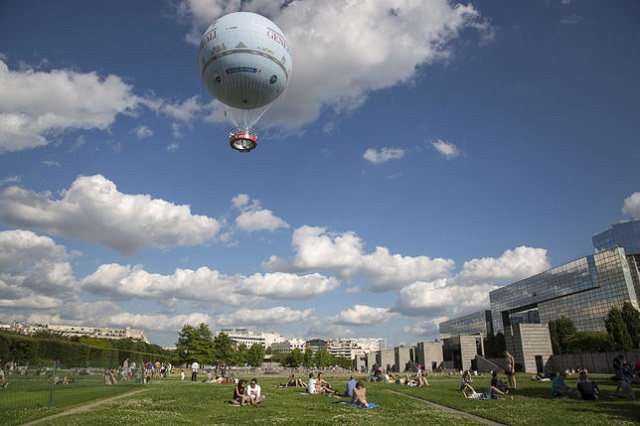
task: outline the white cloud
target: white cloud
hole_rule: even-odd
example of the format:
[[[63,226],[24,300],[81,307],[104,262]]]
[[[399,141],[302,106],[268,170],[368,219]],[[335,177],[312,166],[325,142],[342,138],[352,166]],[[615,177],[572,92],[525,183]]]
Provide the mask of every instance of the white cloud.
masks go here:
[[[111,75],[102,77],[94,73],[82,73],[69,70],[37,71],[31,68],[12,71],[5,62],[0,59],[0,153],[13,152],[45,145],[50,142],[52,136],[69,129],[91,129],[106,130],[112,125],[119,114],[133,114],[140,100],[132,93],[132,87],[117,76]]]
[[[390,312],[390,309],[386,308],[376,308],[357,304],[345,311],[343,311],[330,320],[331,323],[345,325],[373,325],[387,322],[399,316],[399,314]]]
[[[77,289],[78,285],[68,260],[72,257],[63,246],[56,245],[50,237],[40,236],[30,231],[20,230],[0,231],[0,304],[5,307],[43,309],[59,306],[64,298],[71,297]]]
[[[452,314],[456,315],[466,312],[471,312],[487,308],[489,304],[489,292],[496,288],[488,284],[464,285],[457,285],[446,279],[441,279],[430,282],[416,282],[403,288],[399,292],[395,310],[407,315],[417,315],[425,317],[436,316],[442,316]]]
[[[364,159],[374,164],[378,164],[402,158],[405,154],[405,150],[401,148],[390,148],[384,147],[379,151],[370,148],[366,150],[363,156]]]
[[[0,192],[0,218],[6,223],[16,226],[32,228],[55,235],[95,242],[129,256],[143,247],[165,248],[179,246],[192,246],[212,241],[221,226],[214,218],[192,214],[188,205],[178,206],[160,199],[154,199],[147,195],[130,195],[119,192],[114,183],[99,175],[86,177],[82,176],[77,178],[69,189],[62,192],[63,198],[55,201],[49,193],[40,194],[22,189],[15,186],[9,187]]]
[[[501,281],[513,281],[525,278],[547,270],[551,268],[545,249],[521,246],[511,250],[507,250],[498,258],[493,258],[487,257],[479,259],[473,259],[464,263],[462,270],[458,276],[459,280],[474,282],[485,282],[489,281],[495,283]]]
[[[624,200],[622,211],[623,215],[627,216],[633,219],[640,219],[640,192],[636,192]]]
[[[81,280],[83,290],[109,297],[114,300],[149,299],[161,301],[171,298],[178,301],[194,301],[206,303],[215,303],[218,307],[248,305],[274,300],[302,300],[311,298],[333,290],[339,286],[339,280],[325,277],[319,274],[298,275],[281,273],[256,274],[249,276],[238,275],[229,276],[202,266],[196,270],[178,269],[171,275],[164,275],[146,272],[140,264],[136,266],[113,264],[106,264],[100,266],[95,272]]]
[[[153,136],[153,132],[148,126],[144,125],[139,125],[134,128],[131,132],[135,135],[137,139],[142,139],[147,138]]]
[[[459,149],[452,143],[449,143],[439,139],[430,143],[439,153],[443,155],[448,159],[450,159],[458,156],[460,153]]]
[[[353,233],[349,232],[341,234],[328,233],[326,229],[321,227],[302,226],[294,231],[292,238],[292,244],[295,253],[292,259],[288,260],[272,256],[264,265],[267,269],[279,271],[288,271],[329,270],[339,277],[348,277],[360,267],[362,255],[362,241]]]
[[[311,0],[288,2],[285,8],[278,2],[254,1],[250,2],[224,1],[183,0],[177,9],[181,15],[192,19],[192,29],[186,39],[197,45],[204,30],[217,18],[227,13],[240,10],[258,12],[270,18],[283,30],[292,49],[293,75],[283,101],[274,106],[281,112],[273,115],[273,120],[282,120],[284,125],[293,129],[317,119],[323,111],[331,110],[339,114],[358,108],[366,101],[368,93],[411,81],[415,78],[418,65],[446,60],[452,56],[451,42],[466,28],[475,28],[482,34],[487,32],[487,25],[481,21],[478,11],[472,6],[453,5],[446,0],[433,0],[427,3],[405,0],[379,0],[335,1]]]
[[[362,261],[362,271],[371,287],[375,291],[384,291],[401,287],[411,282],[418,280],[432,280],[450,275],[455,265],[454,260],[439,258],[435,259],[425,256],[409,257],[411,256],[391,255],[388,249],[383,247],[376,247],[375,253],[363,256]]]
[[[448,317],[445,316],[441,317],[435,317],[428,320],[419,321],[410,326],[403,327],[403,331],[406,333],[413,334],[417,336],[433,338],[437,338],[439,335],[439,324],[449,319]]]
[[[303,311],[295,310],[281,306],[263,310],[255,309],[254,310],[243,308],[217,316],[215,320],[216,324],[227,327],[232,326],[240,327],[241,326],[263,326],[266,324],[282,324],[298,322],[307,319],[314,309],[307,309]]]
[[[405,257],[397,254],[391,255],[388,249],[383,247],[377,247],[373,253],[367,255],[363,251],[363,244],[359,237],[350,231],[340,234],[327,232],[326,228],[318,227],[304,226],[295,230],[292,239],[294,255],[290,260],[272,256],[264,265],[267,269],[280,271],[299,272],[314,270],[323,270],[328,271],[342,278],[348,278],[357,273],[362,273],[366,278],[371,289],[375,291],[385,291],[401,287],[415,280],[429,280],[449,275],[454,266],[453,260],[437,258],[433,260],[427,256]]]
[[[272,232],[280,228],[288,228],[289,226],[284,220],[275,216],[271,210],[263,209],[258,200],[251,200],[247,194],[239,194],[232,199],[233,205],[241,211],[240,215],[236,218],[236,228],[246,232],[254,232],[262,230],[266,230]]]

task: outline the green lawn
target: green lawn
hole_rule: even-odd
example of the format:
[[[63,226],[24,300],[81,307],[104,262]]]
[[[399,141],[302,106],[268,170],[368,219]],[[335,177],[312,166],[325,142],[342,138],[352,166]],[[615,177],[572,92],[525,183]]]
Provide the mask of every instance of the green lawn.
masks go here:
[[[343,404],[334,404],[338,399],[315,395],[303,395],[298,388],[277,388],[277,382],[284,381],[286,377],[258,376],[266,402],[258,407],[236,407],[225,403],[232,396],[233,386],[176,380],[156,380],[147,385],[132,386],[125,384],[115,386],[93,385],[96,390],[91,398],[89,388],[83,389],[86,401],[109,397],[117,390],[131,391],[139,389],[143,391],[89,409],[41,423],[48,425],[75,425],[80,424],[103,425],[214,425],[261,424],[295,425],[304,424],[324,425],[337,424],[364,425],[413,424],[464,425],[479,424],[472,419],[434,407],[422,400],[431,401],[502,423],[518,425],[549,424],[576,425],[605,424],[628,425],[640,423],[640,402],[625,401],[608,397],[615,387],[605,378],[598,378],[605,396],[598,402],[589,402],[572,399],[551,399],[550,384],[531,382],[523,374],[519,379],[519,386],[512,399],[480,401],[464,399],[459,391],[459,378],[430,377],[431,388],[414,388],[401,385],[378,383],[366,383],[369,401],[379,404],[379,408],[364,410]],[[327,375],[327,379],[342,390],[348,377]],[[474,386],[482,391],[490,381],[488,377],[475,378]],[[22,416],[2,423],[10,425],[24,423],[28,417]],[[65,410],[79,402],[66,400]],[[47,413],[43,410],[31,414],[41,417]],[[62,406],[57,406],[49,414],[60,411]],[[568,384],[572,385],[575,379],[568,379]],[[80,384],[75,382],[68,389]]]

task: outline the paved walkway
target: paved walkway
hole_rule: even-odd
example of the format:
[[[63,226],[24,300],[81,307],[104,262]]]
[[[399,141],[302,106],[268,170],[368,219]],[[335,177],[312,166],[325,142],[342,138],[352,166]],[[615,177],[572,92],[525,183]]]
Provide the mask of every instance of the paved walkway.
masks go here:
[[[86,405],[70,409],[66,411],[49,416],[34,420],[24,424],[21,426],[29,426],[34,425],[56,419],[57,418],[77,413],[84,410],[90,409],[97,406],[116,400],[140,393],[145,391],[148,389],[141,389],[112,397],[107,399],[102,400]]]
[[[420,401],[425,403],[435,408],[440,409],[444,411],[456,414],[472,419],[476,421],[487,425],[496,426],[505,426],[504,424],[500,423],[484,418],[475,415],[470,413],[458,410],[439,404],[426,400],[422,398],[411,395],[401,392],[389,389],[385,389],[385,391],[390,392]]]

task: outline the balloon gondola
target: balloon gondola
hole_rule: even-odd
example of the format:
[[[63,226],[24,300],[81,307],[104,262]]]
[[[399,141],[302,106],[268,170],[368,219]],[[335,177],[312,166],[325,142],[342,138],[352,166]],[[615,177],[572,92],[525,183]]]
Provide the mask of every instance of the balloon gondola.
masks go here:
[[[258,121],[285,90],[291,76],[292,67],[289,45],[282,31],[272,22],[263,16],[247,12],[236,12],[224,16],[215,21],[204,33],[200,42],[199,57],[199,66],[202,79],[210,93],[220,102],[227,118],[234,126],[229,135],[229,143],[232,148],[242,152],[249,152],[257,146],[258,137],[254,127]]]

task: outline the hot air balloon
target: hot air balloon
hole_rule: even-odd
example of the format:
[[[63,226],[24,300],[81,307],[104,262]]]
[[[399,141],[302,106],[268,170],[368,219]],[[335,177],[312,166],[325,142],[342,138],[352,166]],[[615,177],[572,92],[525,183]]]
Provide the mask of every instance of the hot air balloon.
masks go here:
[[[284,92],[291,76],[292,64],[289,45],[282,31],[270,20],[260,15],[247,12],[236,12],[223,16],[215,21],[204,33],[201,39],[198,58],[201,77],[210,93],[223,105],[226,117],[236,126],[230,131],[229,142],[231,147],[242,152],[249,152],[257,146],[257,134],[253,127],[266,112],[277,98]]]

